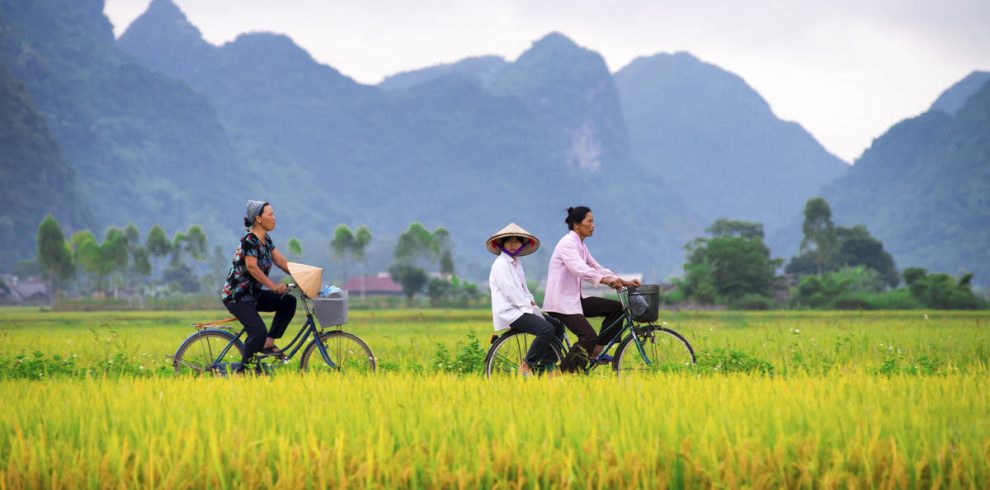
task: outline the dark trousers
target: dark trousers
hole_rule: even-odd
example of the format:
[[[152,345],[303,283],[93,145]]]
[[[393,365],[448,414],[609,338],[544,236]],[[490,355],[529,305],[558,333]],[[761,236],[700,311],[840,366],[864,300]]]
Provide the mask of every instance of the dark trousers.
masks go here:
[[[296,306],[296,298],[290,294],[280,295],[268,290],[263,290],[256,301],[224,302],[227,308],[242,324],[247,332],[244,356],[242,362],[247,363],[254,354],[261,351],[264,347],[266,337],[281,338],[295,314]],[[259,314],[260,311],[269,312],[276,312],[269,332]]]
[[[536,337],[526,354],[525,361],[532,369],[540,365],[547,366],[552,365],[557,361],[551,346],[552,339],[556,338],[558,342],[562,342],[565,327],[559,322],[536,315],[525,312],[521,317],[510,323],[510,329],[532,334]]]
[[[583,315],[579,314],[568,315],[557,313],[548,313],[559,320],[572,332],[578,336],[577,344],[584,348],[589,355],[593,353],[595,345],[607,345],[621,330],[622,326],[621,322],[613,325],[622,315],[623,311],[622,304],[618,301],[596,297],[581,298]],[[587,317],[598,317],[604,316],[601,333],[597,335],[594,327],[588,322]]]

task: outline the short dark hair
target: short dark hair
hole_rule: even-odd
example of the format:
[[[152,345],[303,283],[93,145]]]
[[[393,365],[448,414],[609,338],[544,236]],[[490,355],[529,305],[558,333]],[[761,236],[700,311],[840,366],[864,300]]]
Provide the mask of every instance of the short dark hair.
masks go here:
[[[528,241],[527,239],[521,236],[515,235],[509,235],[507,236],[501,237],[496,240],[496,244],[500,246],[504,246],[505,242],[506,242],[511,238],[517,238],[520,242],[527,243]]]
[[[571,207],[567,209],[567,215],[565,221],[569,230],[573,230],[574,226],[582,221],[586,218],[587,214],[591,212],[591,209],[585,206],[579,206],[575,207]]]

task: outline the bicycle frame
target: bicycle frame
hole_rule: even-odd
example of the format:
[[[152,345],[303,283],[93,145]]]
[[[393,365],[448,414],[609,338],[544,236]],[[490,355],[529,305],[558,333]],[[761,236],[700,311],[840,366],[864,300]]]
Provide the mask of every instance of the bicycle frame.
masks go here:
[[[300,298],[306,314],[306,320],[303,326],[283,351],[288,352],[283,356],[286,361],[294,357],[302,347],[306,345],[306,340],[312,335],[319,351],[325,362],[335,370],[337,366],[330,357],[324,344],[320,338],[321,329],[317,328],[312,312],[304,295],[300,294]],[[224,348],[217,357],[217,359],[223,359],[235,342],[239,341],[242,335],[245,335],[246,330],[242,328],[232,340]],[[291,285],[290,288],[295,289],[296,285]],[[339,331],[340,327],[338,324],[337,328]]]
[[[605,346],[601,351],[600,355],[609,351],[613,346],[622,341],[625,332],[629,331],[632,335],[633,340],[641,357],[647,365],[652,365],[653,361],[649,359],[637,335],[635,335],[635,325],[629,308],[628,293],[628,288],[622,287],[618,294],[620,302],[623,307],[623,314],[611,324],[602,328],[602,332],[624,322],[624,325],[619,331]],[[562,353],[566,353],[570,349],[571,345],[569,339],[564,335],[564,342]],[[601,364],[596,362],[589,364],[587,371],[590,371]]]

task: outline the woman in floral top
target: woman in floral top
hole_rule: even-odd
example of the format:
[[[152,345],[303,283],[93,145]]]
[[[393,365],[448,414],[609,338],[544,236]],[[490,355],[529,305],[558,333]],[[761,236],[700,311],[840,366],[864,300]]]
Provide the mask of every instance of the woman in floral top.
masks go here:
[[[281,351],[273,342],[281,337],[294,316],[296,305],[295,296],[287,295],[288,287],[284,284],[275,284],[268,276],[273,264],[288,273],[287,261],[275,246],[269,234],[275,227],[275,215],[268,202],[248,201],[244,224],[248,229],[243,236],[233,258],[233,263],[222,292],[222,299],[225,306],[244,326],[247,333],[242,368],[258,352],[273,355],[282,355]],[[275,312],[270,331],[266,327],[258,311]]]

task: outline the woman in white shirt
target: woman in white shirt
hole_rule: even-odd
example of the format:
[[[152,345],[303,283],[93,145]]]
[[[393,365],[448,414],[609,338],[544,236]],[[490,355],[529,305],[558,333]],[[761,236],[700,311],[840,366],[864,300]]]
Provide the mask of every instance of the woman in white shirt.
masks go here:
[[[536,337],[526,355],[525,360],[520,366],[520,374],[527,375],[539,366],[552,365],[556,360],[550,345],[552,338],[563,336],[563,326],[559,324],[555,325],[542,315],[527,285],[526,279],[518,258],[535,252],[541,244],[538,239],[514,223],[511,223],[491,236],[486,242],[487,249],[497,256],[491,268],[489,281],[492,299],[493,324],[496,332],[511,329],[532,334]]]

